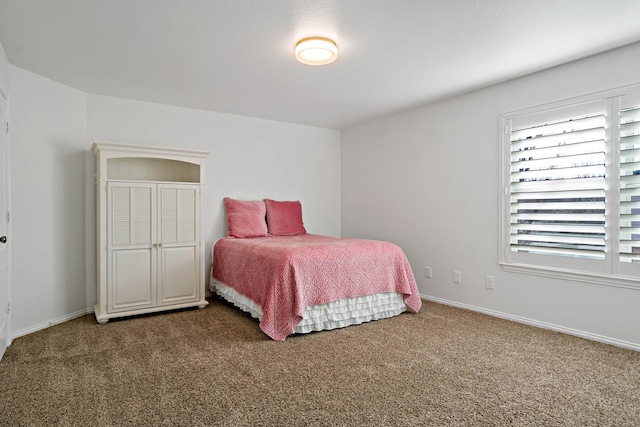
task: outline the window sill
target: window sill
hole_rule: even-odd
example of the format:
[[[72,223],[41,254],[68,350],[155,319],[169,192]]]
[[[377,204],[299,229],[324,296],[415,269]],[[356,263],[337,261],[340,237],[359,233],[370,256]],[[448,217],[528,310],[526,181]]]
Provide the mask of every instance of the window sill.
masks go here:
[[[578,272],[571,270],[549,267],[545,267],[523,264],[499,262],[504,271],[560,279],[576,281],[594,284],[616,287],[638,290],[640,291],[640,279],[638,278],[615,276],[609,276],[601,274]]]

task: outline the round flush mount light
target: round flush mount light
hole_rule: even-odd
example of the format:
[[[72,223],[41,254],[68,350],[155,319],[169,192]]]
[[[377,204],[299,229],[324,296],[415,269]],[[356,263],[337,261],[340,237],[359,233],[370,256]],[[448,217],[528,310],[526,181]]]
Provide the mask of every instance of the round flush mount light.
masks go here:
[[[296,45],[295,52],[296,59],[300,62],[309,65],[325,65],[334,61],[337,57],[337,47],[334,41],[321,37],[311,37],[300,40]]]

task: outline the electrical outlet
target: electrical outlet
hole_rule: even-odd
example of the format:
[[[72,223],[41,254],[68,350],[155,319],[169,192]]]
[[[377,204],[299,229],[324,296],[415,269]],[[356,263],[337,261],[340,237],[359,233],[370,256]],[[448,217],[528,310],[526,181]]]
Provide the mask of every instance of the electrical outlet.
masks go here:
[[[491,290],[495,289],[495,280],[494,276],[486,276],[485,281],[486,288]]]
[[[432,278],[432,268],[427,266],[426,268],[425,266],[425,278]]]
[[[453,282],[457,284],[461,284],[462,282],[461,276],[461,272],[459,271],[454,271],[453,274]]]

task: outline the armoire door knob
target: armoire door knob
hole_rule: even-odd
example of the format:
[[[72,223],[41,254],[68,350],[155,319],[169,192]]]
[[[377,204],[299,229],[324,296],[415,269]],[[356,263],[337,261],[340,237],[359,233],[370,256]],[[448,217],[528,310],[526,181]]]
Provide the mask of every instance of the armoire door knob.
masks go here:
[[[7,239],[7,237],[5,236],[1,236],[0,239],[0,243],[4,243],[2,244],[6,243]]]

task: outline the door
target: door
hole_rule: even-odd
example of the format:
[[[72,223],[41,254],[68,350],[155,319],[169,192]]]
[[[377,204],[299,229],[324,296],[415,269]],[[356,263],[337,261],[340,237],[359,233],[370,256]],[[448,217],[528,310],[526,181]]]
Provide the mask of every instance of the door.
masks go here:
[[[5,118],[0,108],[0,122],[2,129],[0,129],[0,216],[0,360],[6,349],[9,342],[8,332],[9,314],[8,292],[9,282],[9,277],[8,246],[9,242],[8,229],[8,191],[9,171],[8,144],[7,135],[5,132]]]
[[[156,277],[157,261],[156,250],[157,246],[155,216],[156,193],[154,184],[122,182],[110,182],[107,187],[108,193],[107,231],[108,235],[107,252],[109,269],[107,273],[107,309],[108,313],[149,308],[156,306]]]
[[[200,187],[196,185],[180,184],[158,184],[159,208],[159,229],[160,239],[158,247],[160,252],[159,297],[159,305],[169,305],[197,301],[201,298],[200,294],[199,251],[200,247],[199,240],[199,195]]]

